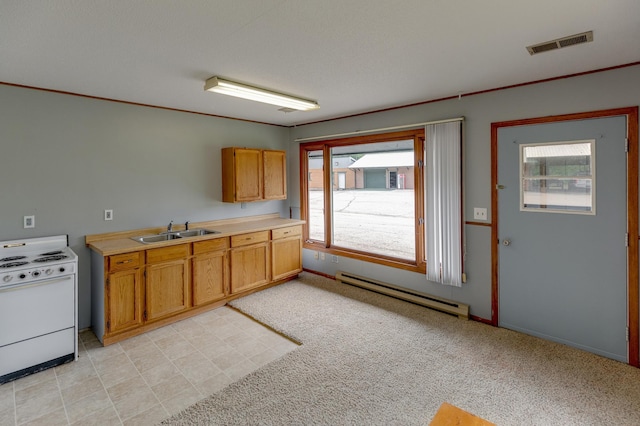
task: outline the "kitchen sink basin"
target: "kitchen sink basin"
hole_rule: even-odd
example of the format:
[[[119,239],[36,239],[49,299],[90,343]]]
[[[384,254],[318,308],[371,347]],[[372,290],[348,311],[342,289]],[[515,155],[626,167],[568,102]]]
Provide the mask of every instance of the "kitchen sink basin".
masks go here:
[[[221,233],[217,231],[205,229],[194,229],[190,230],[171,232],[164,232],[159,234],[142,236],[136,237],[132,237],[133,240],[143,243],[147,244],[168,241],[178,239]]]
[[[219,231],[204,229],[192,229],[194,230],[190,230],[180,231],[176,233],[181,237],[190,237],[207,235],[212,234],[216,234],[220,233]]]
[[[133,237],[132,239],[139,242],[144,243],[153,243],[167,241],[182,238],[181,236],[176,233],[162,233],[162,234],[142,236],[138,237]]]

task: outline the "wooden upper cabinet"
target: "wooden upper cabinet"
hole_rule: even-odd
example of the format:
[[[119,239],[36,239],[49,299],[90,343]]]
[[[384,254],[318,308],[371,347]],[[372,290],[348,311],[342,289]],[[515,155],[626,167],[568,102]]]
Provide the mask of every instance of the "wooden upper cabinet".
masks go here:
[[[223,202],[242,202],[268,200],[286,199],[286,151],[263,150],[259,149],[230,147],[222,149],[222,194]]]
[[[271,151],[265,150],[263,153],[263,167],[264,177],[263,181],[264,187],[263,195],[265,200],[277,200],[286,199],[287,195],[286,180],[286,151]]]

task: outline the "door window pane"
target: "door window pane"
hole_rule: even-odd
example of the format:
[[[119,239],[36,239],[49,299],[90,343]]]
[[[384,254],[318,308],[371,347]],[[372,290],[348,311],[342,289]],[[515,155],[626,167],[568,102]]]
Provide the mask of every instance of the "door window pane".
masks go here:
[[[595,140],[582,141],[559,142],[536,144],[525,144],[520,146],[520,175],[521,179],[520,192],[520,211],[538,211],[589,214],[595,214]]]

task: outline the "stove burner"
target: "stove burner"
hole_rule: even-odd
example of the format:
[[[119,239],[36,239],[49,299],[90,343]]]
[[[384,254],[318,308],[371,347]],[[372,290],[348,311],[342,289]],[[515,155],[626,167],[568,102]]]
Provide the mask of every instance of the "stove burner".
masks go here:
[[[7,257],[0,259],[0,262],[8,262],[17,260],[24,259],[27,257],[25,256],[10,256],[12,257]]]
[[[61,260],[68,258],[68,256],[64,255],[58,255],[54,256],[51,256],[38,258],[33,260],[33,262],[36,262],[40,263],[56,261]]]
[[[26,265],[30,262],[23,261],[21,262],[11,262],[3,264],[0,264],[0,268],[7,268],[16,267]]]
[[[56,250],[58,251],[53,251],[45,253],[40,254],[39,256],[49,256],[62,254],[64,252],[61,250]]]

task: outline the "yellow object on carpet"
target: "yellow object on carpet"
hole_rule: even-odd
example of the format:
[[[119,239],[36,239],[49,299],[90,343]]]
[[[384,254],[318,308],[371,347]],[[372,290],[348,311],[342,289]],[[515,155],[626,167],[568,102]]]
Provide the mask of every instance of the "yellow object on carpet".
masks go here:
[[[481,418],[445,402],[440,407],[430,424],[430,426],[495,426],[495,424]]]

